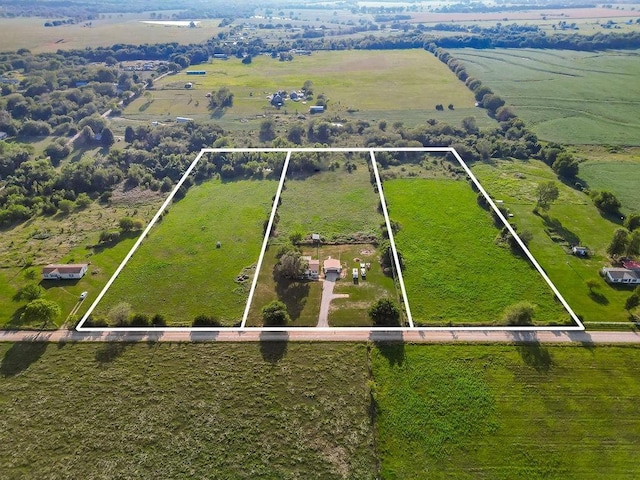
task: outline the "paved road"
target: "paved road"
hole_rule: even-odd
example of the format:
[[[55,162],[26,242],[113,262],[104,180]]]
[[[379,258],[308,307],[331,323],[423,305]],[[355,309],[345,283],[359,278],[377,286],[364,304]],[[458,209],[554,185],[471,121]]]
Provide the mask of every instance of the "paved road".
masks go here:
[[[579,343],[588,345],[599,344],[640,344],[640,333],[632,332],[516,332],[490,331],[418,331],[414,330],[394,331],[380,331],[354,330],[345,328],[328,330],[318,329],[288,332],[262,331],[245,331],[199,332],[177,331],[153,332],[107,332],[97,333],[62,330],[37,332],[21,331],[0,331],[0,341],[14,342],[19,341],[64,342],[106,342],[110,341],[129,342],[151,341],[172,342],[245,342],[272,341],[331,342],[404,341],[408,343],[515,343]]]

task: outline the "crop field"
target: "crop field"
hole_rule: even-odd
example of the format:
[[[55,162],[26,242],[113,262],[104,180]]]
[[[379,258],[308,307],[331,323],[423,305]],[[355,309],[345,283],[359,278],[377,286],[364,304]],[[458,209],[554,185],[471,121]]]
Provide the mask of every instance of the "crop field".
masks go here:
[[[139,98],[127,107],[123,116],[131,120],[174,120],[176,116],[185,116],[201,120],[213,118],[225,126],[233,124],[248,128],[255,128],[258,115],[275,114],[282,116],[308,112],[309,104],[287,101],[279,111],[270,106],[266,96],[280,90],[299,90],[308,79],[313,83],[314,95],[325,94],[329,101],[327,115],[359,118],[397,120],[410,124],[424,123],[430,117],[457,123],[466,116],[475,116],[480,126],[493,124],[492,120],[474,106],[474,99],[471,93],[446,66],[429,53],[421,49],[415,50],[314,52],[311,56],[295,56],[292,62],[282,62],[264,55],[253,58],[252,64],[244,65],[239,59],[215,60],[196,68],[208,72],[203,76],[187,75],[184,71],[176,75],[169,76],[157,82],[151,98]],[[205,94],[223,86],[228,87],[234,95],[232,107],[219,118],[212,117]],[[454,111],[436,112],[435,104],[454,105]],[[195,83],[191,89],[183,88],[187,82]]]
[[[590,189],[597,190],[606,190],[614,193],[622,205],[621,212],[627,214],[633,212],[640,212],[640,188],[638,188],[638,181],[640,178],[640,160],[631,161],[617,162],[608,161],[589,160],[580,164],[580,177]]]
[[[194,317],[203,314],[215,317],[228,326],[241,320],[247,298],[250,280],[238,283],[235,278],[243,273],[251,277],[260,252],[263,236],[263,222],[268,219],[277,185],[275,180],[243,180],[227,182],[213,180],[191,187],[185,198],[172,205],[168,214],[150,231],[149,236],[133,256],[96,309],[97,314],[105,314],[115,305],[121,302],[129,303],[135,312],[151,315],[161,313],[170,325],[190,325]],[[221,248],[216,248],[216,242],[221,242]]]
[[[252,344],[161,344],[152,342],[135,344],[0,344],[0,407],[4,413],[0,433],[0,461],[3,478],[100,478],[124,476],[150,479],[198,477],[214,479],[295,478],[322,479],[376,479],[375,450],[366,364],[367,354],[365,345],[291,344],[283,342]]]
[[[640,123],[637,118],[637,111],[640,104],[640,85],[633,80],[640,74],[640,52],[636,50],[598,52],[582,52],[557,50],[501,49],[488,50],[454,49],[452,55],[463,60],[470,75],[480,79],[515,108],[516,113],[528,124],[541,139],[567,144],[640,145]]]
[[[44,27],[47,18],[24,17],[0,19],[0,43],[3,51],[16,50],[26,48],[35,53],[46,52],[55,52],[60,49],[83,49],[87,47],[109,46],[120,43],[125,44],[147,44],[176,42],[181,44],[200,43],[218,34],[220,20],[212,19],[200,21],[200,28],[194,28],[145,24],[140,22],[152,20],[148,14],[114,14],[90,21],[91,26],[86,26],[89,22],[53,27]]]
[[[395,237],[398,249],[404,257],[406,267],[403,275],[414,322],[424,325],[500,324],[504,310],[511,305],[525,301],[535,305],[534,324],[572,324],[568,314],[554,296],[551,290],[527,259],[514,254],[507,246],[495,244],[500,230],[494,226],[490,214],[477,206],[475,194],[467,182],[449,180],[397,179],[384,182],[384,189],[391,219],[400,223],[400,230]]]
[[[624,304],[631,291],[627,288],[610,286],[597,274],[601,267],[608,264],[606,249],[618,225],[601,216],[587,195],[558,182],[560,196],[549,211],[538,217],[532,213],[535,203],[535,189],[540,182],[555,180],[555,174],[541,162],[532,160],[528,162],[502,161],[495,165],[477,164],[473,166],[474,173],[492,197],[504,200],[504,204],[514,216],[512,223],[517,224],[519,230],[528,230],[534,235],[528,247],[577,315],[581,315],[586,323],[597,321],[628,322],[630,318],[624,308]],[[570,247],[577,244],[587,246],[592,254],[583,260],[570,254]],[[588,280],[597,280],[599,287],[591,290],[585,285]]]
[[[637,458],[637,446],[640,441],[640,420],[637,414],[637,397],[640,393],[636,366],[640,358],[640,350],[632,347],[548,347],[538,344],[513,346],[390,346],[372,350],[372,364],[377,412],[377,442],[381,463],[381,479],[423,478],[532,479],[562,478],[567,479],[634,478],[640,474]]]

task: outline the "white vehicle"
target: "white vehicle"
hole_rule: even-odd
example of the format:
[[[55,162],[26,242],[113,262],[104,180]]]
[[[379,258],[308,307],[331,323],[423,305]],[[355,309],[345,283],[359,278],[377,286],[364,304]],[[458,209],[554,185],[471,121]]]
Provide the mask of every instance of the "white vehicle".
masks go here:
[[[87,291],[83,291],[80,295],[79,299],[82,300],[83,300],[87,297],[88,293]]]

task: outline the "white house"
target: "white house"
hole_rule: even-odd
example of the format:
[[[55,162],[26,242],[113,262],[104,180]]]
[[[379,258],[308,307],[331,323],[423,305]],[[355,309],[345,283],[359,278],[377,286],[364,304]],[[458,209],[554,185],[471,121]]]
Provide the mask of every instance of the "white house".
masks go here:
[[[311,259],[311,257],[301,257],[308,262],[308,267],[305,273],[305,277],[316,281],[319,277],[320,261],[316,259]]]
[[[89,265],[85,264],[50,264],[44,267],[43,266],[42,275],[43,279],[50,280],[60,280],[79,279],[83,277],[87,271]]]
[[[624,268],[610,268],[604,267],[602,271],[605,277],[605,279],[608,283],[625,284],[640,284],[640,274],[632,270]]]

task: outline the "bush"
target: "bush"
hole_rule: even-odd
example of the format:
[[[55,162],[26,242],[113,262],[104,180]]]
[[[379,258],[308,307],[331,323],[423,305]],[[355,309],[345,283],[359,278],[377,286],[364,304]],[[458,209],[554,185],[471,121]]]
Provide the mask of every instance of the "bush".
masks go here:
[[[159,314],[155,314],[152,318],[151,321],[151,325],[155,327],[162,327],[166,326],[166,321],[163,315]]]
[[[383,298],[374,303],[369,309],[368,313],[375,326],[400,326],[400,310],[396,303],[392,300],[387,298]]]
[[[273,301],[262,308],[263,324],[265,326],[284,326],[288,324],[290,320],[290,318],[284,303],[280,301]]]
[[[506,325],[533,325],[534,307],[531,303],[525,302],[521,302],[507,307],[504,312],[503,321]]]
[[[602,191],[600,192],[596,192],[593,197],[593,201],[596,207],[600,210],[609,213],[616,214],[621,206],[621,202],[617,199],[613,193],[606,191]]]
[[[140,313],[135,313],[131,318],[130,324],[134,327],[146,327],[150,325],[150,321],[148,315]]]
[[[213,317],[202,314],[195,317],[192,323],[192,327],[220,327],[221,325],[220,321]]]
[[[629,214],[631,215],[627,216],[624,222],[624,226],[630,231],[634,231],[636,229],[640,227],[640,214]]]

